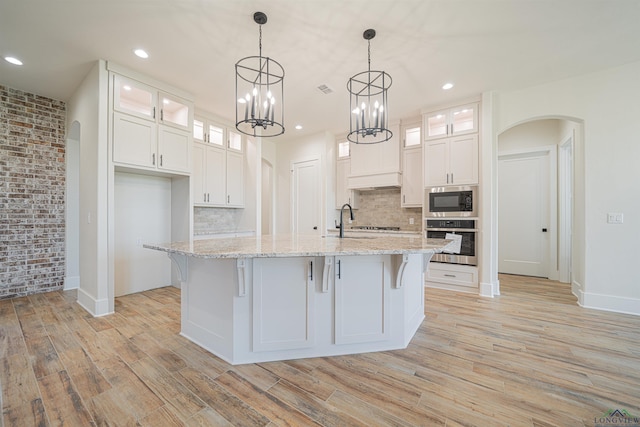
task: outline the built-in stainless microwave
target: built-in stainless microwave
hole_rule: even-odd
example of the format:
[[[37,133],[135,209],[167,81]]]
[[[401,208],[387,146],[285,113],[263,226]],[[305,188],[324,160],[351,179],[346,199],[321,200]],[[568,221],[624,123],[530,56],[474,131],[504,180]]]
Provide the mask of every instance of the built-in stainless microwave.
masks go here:
[[[424,216],[433,218],[448,217],[477,217],[477,186],[448,186],[446,187],[430,187],[425,189],[425,211]]]

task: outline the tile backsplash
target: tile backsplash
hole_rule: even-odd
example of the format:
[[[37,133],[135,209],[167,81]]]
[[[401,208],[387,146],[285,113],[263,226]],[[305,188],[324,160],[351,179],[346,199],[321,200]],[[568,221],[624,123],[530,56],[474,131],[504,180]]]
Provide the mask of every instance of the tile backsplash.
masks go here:
[[[362,191],[358,194],[359,209],[354,211],[355,219],[351,225],[393,226],[405,231],[413,231],[420,232],[421,228],[422,208],[401,208],[401,192],[400,188],[389,188],[385,188]],[[410,225],[410,218],[413,218],[414,224]]]
[[[212,207],[194,207],[194,234],[198,235],[199,234],[220,233],[224,232],[237,231],[240,218],[243,214],[243,209],[216,208]]]

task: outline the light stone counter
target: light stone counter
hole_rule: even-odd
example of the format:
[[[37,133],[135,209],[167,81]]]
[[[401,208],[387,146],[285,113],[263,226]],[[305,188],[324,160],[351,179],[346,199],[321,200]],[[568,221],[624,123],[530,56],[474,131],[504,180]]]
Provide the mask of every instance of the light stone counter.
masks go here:
[[[324,236],[308,235],[269,235],[256,237],[240,237],[228,239],[208,239],[160,244],[144,244],[145,248],[193,257],[202,258],[264,258],[314,256],[358,255],[429,253],[440,252],[452,241],[441,239],[425,239],[420,236],[416,237],[401,237],[352,236],[341,239],[333,235]]]

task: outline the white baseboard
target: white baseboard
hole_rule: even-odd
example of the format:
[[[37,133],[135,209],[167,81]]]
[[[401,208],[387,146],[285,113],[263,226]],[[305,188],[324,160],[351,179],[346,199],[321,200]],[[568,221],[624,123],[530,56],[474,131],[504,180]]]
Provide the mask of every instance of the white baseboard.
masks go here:
[[[79,288],[80,278],[79,276],[65,276],[64,281],[63,290],[68,290],[77,289]]]
[[[574,280],[574,281],[571,282],[571,290],[572,294],[576,297],[580,306],[584,306],[584,294],[582,285],[578,282]]]
[[[99,317],[113,313],[109,311],[109,301],[106,299],[98,300],[96,299],[81,288],[78,288],[77,299],[77,303],[81,306],[87,311],[95,317]]]
[[[640,299],[590,293],[584,291],[581,306],[588,308],[627,314],[640,315]]]
[[[480,296],[489,297],[493,297],[497,295],[499,295],[499,287],[495,285],[497,284],[481,282],[479,288],[479,294]]]

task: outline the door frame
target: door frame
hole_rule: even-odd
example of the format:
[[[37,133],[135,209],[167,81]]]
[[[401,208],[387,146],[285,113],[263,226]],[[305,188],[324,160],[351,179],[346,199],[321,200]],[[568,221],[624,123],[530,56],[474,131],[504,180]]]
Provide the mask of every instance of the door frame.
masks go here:
[[[537,154],[549,156],[549,185],[548,192],[549,196],[548,205],[549,213],[548,224],[549,236],[548,259],[548,278],[551,280],[558,280],[559,275],[558,254],[558,193],[558,168],[557,157],[558,147],[554,145],[543,146],[519,149],[520,150],[500,151],[496,154],[498,162],[504,158],[530,157]],[[496,242],[497,252],[496,265],[500,255],[498,240]],[[496,237],[499,237],[499,224],[496,230]],[[496,168],[498,183],[500,178]],[[500,219],[498,214],[498,225]]]
[[[317,190],[320,197],[319,208],[319,215],[318,236],[326,229],[325,222],[325,196],[322,190],[323,188],[322,184],[323,180],[321,175],[323,168],[322,162],[320,157],[311,157],[291,160],[290,164],[290,172],[291,176],[290,183],[290,198],[291,202],[290,219],[290,230],[291,234],[294,234],[296,229],[296,202],[297,204],[295,188],[296,185],[295,166],[299,164],[314,162],[317,164],[317,169],[318,173],[317,178]]]
[[[574,169],[574,155],[575,129],[571,134],[562,139],[559,145],[558,154],[558,199],[559,203],[558,210],[559,230],[558,253],[558,281],[565,283],[572,283],[572,249],[573,217],[574,183],[573,177]]]

